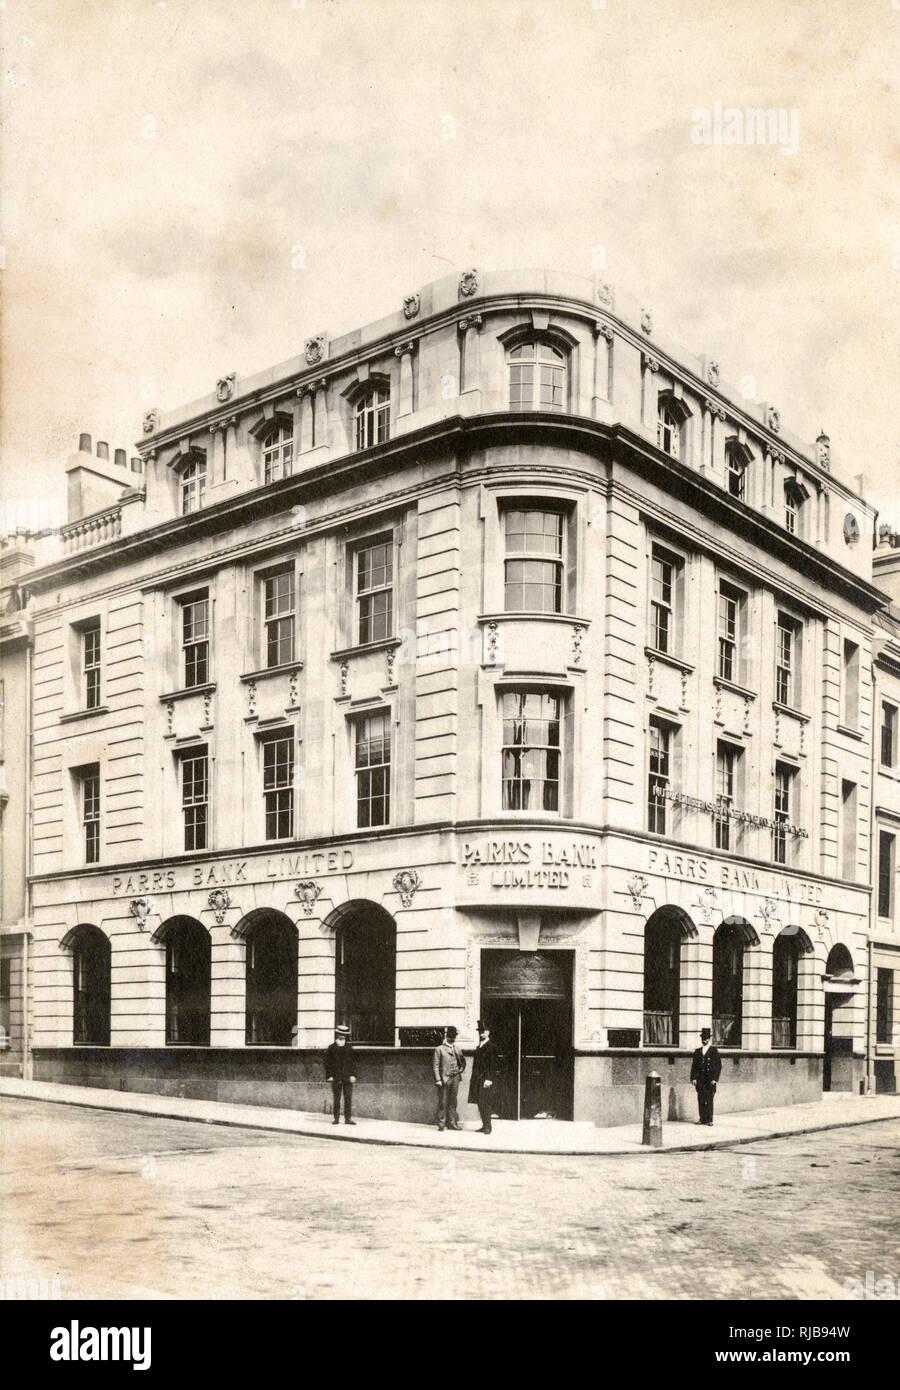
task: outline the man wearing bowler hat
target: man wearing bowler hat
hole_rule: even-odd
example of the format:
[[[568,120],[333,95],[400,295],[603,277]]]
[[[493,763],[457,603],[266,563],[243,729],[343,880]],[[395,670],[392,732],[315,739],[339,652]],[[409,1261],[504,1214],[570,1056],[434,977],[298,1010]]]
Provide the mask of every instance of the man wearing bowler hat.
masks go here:
[[[492,1129],[492,1113],[498,1056],[496,1045],[490,1040],[490,1029],[484,1021],[479,1020],[477,1025],[479,1036],[479,1044],[473,1056],[468,1100],[470,1104],[478,1105],[481,1122],[480,1133],[490,1134]]]
[[[457,1102],[459,1086],[466,1064],[465,1057],[455,1042],[459,1031],[451,1026],[445,1029],[443,1042],[433,1052],[433,1073],[438,1092],[437,1127],[440,1132],[446,1128],[453,1130],[462,1130],[458,1115]]]
[[[333,1092],[333,1125],[340,1124],[341,1097],[343,1094],[345,1125],[355,1125],[352,1115],[352,1090],[356,1080],[355,1054],[349,1041],[351,1029],[347,1024],[338,1024],[335,1030],[335,1040],[329,1046],[325,1055],[326,1080],[331,1083]]]
[[[699,1124],[713,1126],[714,1093],[721,1073],[721,1058],[719,1052],[711,1042],[711,1030],[707,1027],[700,1030],[701,1046],[694,1051],[691,1070],[691,1080],[697,1091],[699,1114]]]

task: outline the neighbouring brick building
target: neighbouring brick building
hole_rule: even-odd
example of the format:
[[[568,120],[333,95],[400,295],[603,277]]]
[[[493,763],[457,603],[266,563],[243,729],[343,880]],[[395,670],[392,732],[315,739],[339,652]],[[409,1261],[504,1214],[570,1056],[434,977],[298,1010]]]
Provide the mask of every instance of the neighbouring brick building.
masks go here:
[[[324,1103],[320,1054],[337,1018],[348,1018],[361,1051],[360,1114],[430,1118],[429,1044],[440,1024],[455,1023],[470,1043],[478,1017],[489,1018],[505,1061],[499,1113],[622,1122],[639,1116],[646,1071],[661,1072],[668,1115],[694,1114],[688,1063],[701,1026],[710,1022],[725,1053],[721,1110],[814,1099],[826,1088],[855,1090],[865,1073],[869,988],[874,642],[884,654],[886,597],[872,582],[872,511],[832,463],[825,434],[810,448],[791,436],[774,406],[747,402],[708,358],[692,358],[606,286],[552,273],[467,273],[424,287],[384,320],[337,338],[311,337],[299,357],[252,378],[223,377],[210,397],[145,422],[139,462],[82,444],[68,466],[70,521],[30,578],[34,623],[34,1067],[37,1078],[319,1109]]]

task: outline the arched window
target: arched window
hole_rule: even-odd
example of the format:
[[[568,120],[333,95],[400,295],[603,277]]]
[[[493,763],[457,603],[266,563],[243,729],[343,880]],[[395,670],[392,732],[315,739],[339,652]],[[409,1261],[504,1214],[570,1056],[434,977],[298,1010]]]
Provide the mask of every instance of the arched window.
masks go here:
[[[266,484],[290,475],[292,471],[293,453],[293,434],[291,425],[282,423],[276,425],[265,437],[263,443],[264,478]]]
[[[742,1037],[743,979],[744,934],[737,922],[724,922],[716,931],[713,944],[713,971],[712,1014],[713,1042],[730,1047],[740,1047]]]
[[[802,537],[804,533],[804,504],[809,494],[803,486],[794,479],[789,479],[785,484],[784,490],[785,510],[785,525],[788,532]]]
[[[512,410],[533,410],[562,412],[566,409],[567,391],[567,359],[562,351],[548,342],[541,340],[534,340],[514,347],[508,352],[509,388],[509,403]]]
[[[849,982],[855,978],[855,974],[852,957],[847,947],[839,943],[832,947],[827,958],[825,970],[826,976],[835,979],[847,978]]]
[[[798,972],[800,953],[799,933],[795,930],[785,929],[775,940],[773,951],[772,976],[772,1048],[794,1048],[797,1044]]]
[[[377,904],[362,899],[343,905],[330,919],[335,927],[335,1023],[349,1023],[353,1042],[393,1046],[395,1030],[396,952],[396,926],[393,917]]]
[[[355,407],[356,430],[356,450],[365,449],[386,442],[389,438],[390,422],[390,394],[388,385],[379,383],[374,385],[359,398]]]
[[[73,1044],[108,1046],[110,1042],[111,964],[111,948],[109,940],[101,930],[90,924],[78,928],[64,940],[72,952],[73,986]]]
[[[657,443],[659,448],[671,457],[678,459],[685,454],[685,426],[691,412],[683,400],[678,398],[669,388],[659,392],[657,404]]]
[[[731,495],[741,500],[747,500],[749,468],[751,457],[749,450],[735,438],[726,441],[725,451],[726,487]]]
[[[298,990],[298,936],[296,927],[284,914],[259,908],[251,914],[237,929],[246,941],[246,1044],[251,1045],[291,1045],[297,1022]]]
[[[166,1044],[209,1046],[210,1036],[211,964],[211,943],[209,931],[190,917],[175,917],[161,929],[160,936],[164,938],[166,950]]]
[[[657,910],[647,921],[644,938],[643,1015],[643,1041],[645,1046],[677,1046],[679,1041],[680,983],[681,951],[682,941],[692,927],[689,919],[677,909],[666,907]]]
[[[181,469],[180,478],[181,510],[184,515],[194,512],[202,508],[205,500],[206,482],[206,463],[205,458],[196,457]]]

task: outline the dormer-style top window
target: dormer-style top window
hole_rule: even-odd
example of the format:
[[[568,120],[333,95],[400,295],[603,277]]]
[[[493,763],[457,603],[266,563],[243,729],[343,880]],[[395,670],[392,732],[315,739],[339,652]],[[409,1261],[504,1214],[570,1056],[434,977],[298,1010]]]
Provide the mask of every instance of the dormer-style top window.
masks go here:
[[[374,385],[358,399],[355,409],[356,433],[356,450],[365,449],[388,441],[390,434],[390,393],[388,385],[379,383]]]
[[[264,436],[263,444],[264,482],[268,484],[291,474],[293,465],[293,455],[294,443],[292,426],[288,424],[277,424]]]
[[[567,359],[563,351],[545,340],[534,340],[512,347],[508,353],[509,387],[509,402],[511,410],[533,410],[563,412],[566,406],[567,392]]]

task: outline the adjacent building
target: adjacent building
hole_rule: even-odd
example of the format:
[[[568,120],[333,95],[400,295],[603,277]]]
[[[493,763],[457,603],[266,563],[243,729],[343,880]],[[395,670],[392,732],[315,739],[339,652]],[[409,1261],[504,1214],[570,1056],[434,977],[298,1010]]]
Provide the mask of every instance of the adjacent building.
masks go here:
[[[315,335],[296,358],[253,378],[223,377],[209,396],[164,416],[148,411],[137,461],[83,439],[68,468],[70,521],[28,580],[34,616],[33,1073],[40,1078],[315,1109],[325,1104],[320,1052],[338,1019],[349,1020],[361,1055],[360,1114],[430,1118],[429,1047],[447,1022],[471,1042],[478,1018],[490,1020],[504,1060],[499,1113],[619,1123],[639,1116],[646,1071],[661,1073],[669,1117],[694,1114],[688,1063],[701,1026],[710,1024],[725,1055],[721,1109],[801,1101],[864,1084],[870,1008],[886,989],[869,972],[873,816],[893,835],[888,795],[871,769],[897,636],[872,570],[874,520],[861,481],[841,477],[824,434],[810,447],[793,437],[776,406],[746,401],[710,359],[684,353],[643,307],[617,301],[610,286],[554,274],[470,271],[411,292],[389,317],[338,338]]]
[[[0,1073],[23,1077],[28,1071],[28,1056],[30,983],[33,978],[29,956],[30,934],[30,903],[28,882],[31,808],[30,747],[32,626],[24,590],[33,562],[32,550],[24,539],[0,539]]]
[[[895,1092],[900,1050],[900,938],[898,906],[898,841],[900,830],[900,630],[900,535],[879,528],[880,542],[873,559],[877,583],[893,597],[890,607],[876,615],[873,670],[873,703],[877,718],[873,750],[874,788],[872,839],[873,884],[869,1014],[869,1088],[876,1091]]]

